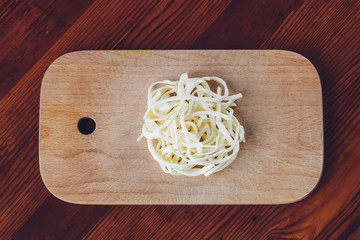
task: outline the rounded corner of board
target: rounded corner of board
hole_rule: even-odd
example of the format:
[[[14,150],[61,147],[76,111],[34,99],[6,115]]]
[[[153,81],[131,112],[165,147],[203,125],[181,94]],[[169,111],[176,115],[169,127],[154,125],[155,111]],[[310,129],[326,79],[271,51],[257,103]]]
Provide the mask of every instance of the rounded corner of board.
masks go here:
[[[73,51],[65,53],[59,56],[54,60],[50,64],[46,70],[44,75],[44,79],[49,71],[51,71],[52,67],[55,65],[61,64],[65,63],[68,59],[70,59],[74,57],[76,58],[77,56],[82,54],[86,54],[92,51],[88,50],[79,50],[77,51]]]
[[[289,199],[289,200],[283,203],[279,203],[282,204],[291,204],[299,202],[305,199],[311,195],[316,189],[319,184],[321,176],[322,170],[322,168],[321,167],[320,175],[306,190],[305,192],[300,195],[293,198],[294,199]]]
[[[53,196],[62,201],[73,204],[82,204],[82,203],[77,202],[70,198],[69,199],[67,195],[64,195],[57,193],[55,189],[51,187],[47,184],[45,179],[41,173],[41,177],[44,184],[46,188]]]
[[[90,52],[95,52],[92,50],[78,50],[76,51],[71,51],[63,54],[56,58],[52,64],[49,65],[51,66],[53,64],[58,62],[69,58],[76,57],[79,55],[84,54],[88,54]]]
[[[56,189],[52,187],[51,188],[51,184],[49,184],[49,180],[47,176],[44,172],[45,171],[43,168],[41,158],[39,158],[39,165],[40,175],[43,182],[47,190],[54,196],[60,200],[65,202],[75,204],[80,204],[70,199],[69,199],[64,195],[57,193]]]
[[[311,69],[314,76],[314,79],[319,88],[321,99],[322,101],[322,94],[321,81],[319,73],[316,68],[314,64],[308,58],[301,54],[300,53],[288,50],[281,50],[279,50],[275,49],[270,51],[273,51],[278,52],[293,56],[304,63],[304,65],[306,64],[309,68],[310,71]]]
[[[282,53],[289,55],[293,55],[293,56],[306,62],[307,62],[307,64],[313,68],[316,72],[317,74],[317,71],[313,63],[306,57],[300,53],[293,51],[289,50],[275,49],[271,49],[270,51]]]

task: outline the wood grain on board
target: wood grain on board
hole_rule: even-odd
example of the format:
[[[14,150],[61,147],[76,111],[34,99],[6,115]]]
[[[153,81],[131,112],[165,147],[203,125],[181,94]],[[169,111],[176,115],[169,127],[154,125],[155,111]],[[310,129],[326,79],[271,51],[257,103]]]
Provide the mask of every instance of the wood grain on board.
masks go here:
[[[103,0],[57,1],[31,0],[19,1],[5,0],[0,3],[0,144],[0,239],[100,239],[130,239],[159,238],[185,239],[360,239],[359,175],[360,167],[360,117],[359,113],[360,91],[359,77],[360,35],[360,2],[356,0],[330,1],[300,0],[186,1],[182,0],[170,1],[113,1]],[[38,140],[40,86],[44,72],[55,59],[65,53],[78,50],[135,49],[181,49],[209,49],[282,49],[300,53],[311,61],[319,72],[323,96],[324,130],[324,169],[319,183],[311,194],[301,201],[292,204],[248,206],[191,206],[106,206],[69,204],[56,198],[46,188],[39,173]]]
[[[46,72],[42,83],[40,105],[40,169],[43,180],[50,191],[59,198],[73,203],[94,204],[274,204],[294,202],[303,198],[314,188],[319,179],[322,169],[323,140],[321,87],[317,72],[311,63],[301,55],[287,51],[267,50],[152,50],[132,51],[84,51],[69,53],[55,60]],[[218,76],[226,80],[231,94],[242,92],[244,98],[238,101],[235,113],[245,127],[246,144],[241,144],[241,150],[236,160],[226,169],[209,177],[200,176],[196,177],[174,176],[163,173],[156,161],[150,156],[145,139],[140,143],[135,140],[140,135],[147,104],[147,90],[153,82],[165,79],[176,80],[183,72],[188,72],[189,77]],[[87,136],[78,130],[78,121],[85,117],[92,118],[96,123],[96,130]]]

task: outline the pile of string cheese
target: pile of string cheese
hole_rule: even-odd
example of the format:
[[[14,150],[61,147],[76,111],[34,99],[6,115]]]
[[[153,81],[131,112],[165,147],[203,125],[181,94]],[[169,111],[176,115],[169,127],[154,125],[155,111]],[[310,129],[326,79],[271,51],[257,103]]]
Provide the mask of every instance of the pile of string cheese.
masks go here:
[[[142,137],[146,137],[149,150],[154,159],[159,163],[163,171],[175,175],[195,176],[203,174],[208,176],[225,168],[235,159],[239,151],[239,147],[240,142],[245,142],[244,133],[244,129],[234,115],[234,111],[231,107],[236,106],[235,101],[243,96],[240,93],[229,97],[229,91],[225,82],[221,79],[217,77],[188,78],[188,73],[181,74],[180,81],[175,81],[165,80],[156,82],[150,86],[148,93],[148,107],[144,117],[145,122],[142,129],[142,133],[138,139],[139,142]],[[217,85],[222,85],[217,87],[217,92],[213,92],[210,88],[209,81],[215,81]],[[152,89],[157,85],[159,85],[156,89]]]

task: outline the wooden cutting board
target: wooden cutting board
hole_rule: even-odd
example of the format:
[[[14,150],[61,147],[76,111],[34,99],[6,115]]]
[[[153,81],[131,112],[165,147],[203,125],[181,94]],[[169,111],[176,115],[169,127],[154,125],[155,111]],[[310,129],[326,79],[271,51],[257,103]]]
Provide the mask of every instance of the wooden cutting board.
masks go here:
[[[57,197],[68,202],[87,204],[276,204],[293,202],[304,198],[316,185],[321,174],[323,162],[323,136],[321,87],[318,75],[312,64],[303,56],[289,51],[267,50],[148,50],[144,51],[84,51],[68,53],[57,59],[49,68],[44,77],[41,89],[40,112],[40,134],[39,153],[41,175],[47,188]],[[144,139],[140,142],[135,141],[141,132],[146,105],[148,87],[153,82],[164,79],[177,80],[183,72],[188,72],[190,77],[215,76],[221,77],[227,82],[232,94],[241,92],[244,98],[239,100],[234,113],[245,127],[246,144],[241,144],[241,150],[236,160],[227,168],[208,177],[200,176],[196,177],[174,176],[163,173],[157,162],[151,157]],[[80,133],[78,126],[79,120],[87,116],[96,122],[95,132],[87,135]]]

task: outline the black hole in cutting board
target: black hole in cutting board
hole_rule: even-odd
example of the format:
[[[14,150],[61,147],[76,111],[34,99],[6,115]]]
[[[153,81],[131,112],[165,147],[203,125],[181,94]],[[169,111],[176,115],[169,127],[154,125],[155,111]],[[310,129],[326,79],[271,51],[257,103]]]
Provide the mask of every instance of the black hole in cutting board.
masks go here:
[[[88,135],[94,132],[96,128],[96,123],[93,119],[88,117],[83,117],[85,118],[81,118],[78,123],[78,129],[80,132],[81,133],[85,135]]]

